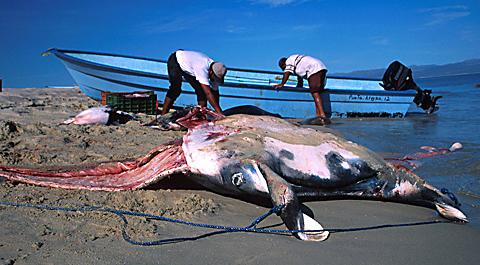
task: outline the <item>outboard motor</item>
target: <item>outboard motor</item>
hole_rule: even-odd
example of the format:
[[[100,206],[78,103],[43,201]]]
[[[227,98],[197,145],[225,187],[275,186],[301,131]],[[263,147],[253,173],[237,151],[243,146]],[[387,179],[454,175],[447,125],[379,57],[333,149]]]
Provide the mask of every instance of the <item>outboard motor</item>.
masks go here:
[[[443,96],[431,96],[431,90],[423,90],[417,86],[413,79],[411,70],[399,62],[395,61],[391,63],[385,72],[382,80],[384,82],[379,84],[386,90],[402,91],[406,90],[413,89],[417,91],[414,101],[418,107],[422,108],[428,113],[432,113],[438,109],[435,105],[437,100]]]

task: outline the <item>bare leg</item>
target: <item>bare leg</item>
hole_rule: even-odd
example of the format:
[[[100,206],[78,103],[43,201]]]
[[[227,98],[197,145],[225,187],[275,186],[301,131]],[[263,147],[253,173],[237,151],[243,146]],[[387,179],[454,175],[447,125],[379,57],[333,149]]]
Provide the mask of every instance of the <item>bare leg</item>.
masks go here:
[[[207,101],[198,101],[198,105],[199,105],[203,107],[207,107]]]
[[[321,98],[320,93],[316,92],[312,93],[316,107],[316,117],[319,117],[326,118],[326,115],[323,108],[323,102]]]
[[[321,98],[320,93],[324,91],[326,79],[326,74],[327,70],[326,69],[312,75],[308,78],[308,82],[310,89],[310,91],[314,100],[316,108],[316,117],[325,118],[326,118],[326,114],[325,114],[323,106],[323,102]]]

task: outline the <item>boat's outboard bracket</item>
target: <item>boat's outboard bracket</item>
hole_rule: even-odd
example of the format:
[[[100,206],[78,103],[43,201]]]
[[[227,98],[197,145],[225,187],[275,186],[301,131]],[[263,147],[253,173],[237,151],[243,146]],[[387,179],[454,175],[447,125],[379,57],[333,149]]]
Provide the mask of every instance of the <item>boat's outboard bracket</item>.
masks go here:
[[[399,62],[395,61],[391,63],[385,72],[380,85],[386,90],[391,90],[400,91],[412,89],[416,90],[417,94],[414,99],[417,106],[423,109],[428,113],[432,113],[439,108],[435,106],[437,100],[443,96],[431,96],[431,90],[423,90],[419,87],[416,84],[413,80],[412,73],[411,69],[408,68]]]

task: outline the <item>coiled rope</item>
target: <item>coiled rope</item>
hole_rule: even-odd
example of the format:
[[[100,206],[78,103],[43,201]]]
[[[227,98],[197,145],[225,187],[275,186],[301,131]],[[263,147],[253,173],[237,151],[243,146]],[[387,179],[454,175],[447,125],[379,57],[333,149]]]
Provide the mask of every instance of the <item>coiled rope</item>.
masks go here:
[[[154,215],[130,211],[126,211],[100,207],[83,205],[74,205],[77,207],[69,207],[51,206],[40,204],[28,204],[5,202],[0,201],[0,204],[18,207],[26,207],[49,210],[80,211],[96,211],[113,213],[119,216],[123,221],[122,235],[124,240],[131,244],[144,246],[165,244],[182,242],[187,241],[191,241],[207,237],[212,235],[231,232],[250,232],[270,234],[289,234],[301,232],[308,233],[322,232],[326,231],[333,233],[360,231],[379,229],[384,228],[413,226],[442,223],[450,223],[453,221],[442,221],[436,220],[430,221],[399,224],[390,224],[366,227],[355,228],[337,229],[311,230],[281,230],[261,229],[255,228],[258,224],[270,215],[274,213],[279,213],[284,206],[277,206],[271,209],[264,215],[258,218],[246,227],[235,227],[203,224],[183,221]],[[126,231],[128,224],[126,215],[138,216],[185,225],[222,230],[204,234],[199,236],[174,238],[143,242],[131,240]],[[60,202],[56,204],[62,205]]]

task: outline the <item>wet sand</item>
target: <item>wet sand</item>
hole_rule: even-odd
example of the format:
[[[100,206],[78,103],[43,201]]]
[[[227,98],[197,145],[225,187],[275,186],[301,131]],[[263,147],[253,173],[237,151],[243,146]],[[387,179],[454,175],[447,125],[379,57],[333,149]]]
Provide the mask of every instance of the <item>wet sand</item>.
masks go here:
[[[71,264],[203,264],[221,263],[226,264],[280,264],[303,263],[328,264],[399,264],[446,263],[479,264],[480,231],[468,224],[448,223],[386,228],[362,231],[334,233],[324,242],[302,242],[292,236],[248,233],[240,232],[219,234],[196,240],[149,246],[134,245],[125,241],[122,236],[123,221],[117,214],[107,212],[51,210],[0,204],[0,264],[57,264],[65,261]],[[100,126],[59,125],[65,120],[85,109],[101,104],[88,98],[78,88],[47,88],[43,89],[4,89],[0,94],[0,164],[5,165],[41,169],[54,169],[66,166],[89,166],[99,162],[133,160],[143,156],[160,144],[182,136],[183,132],[164,132],[139,126],[154,119],[154,115],[138,114],[140,120],[117,126]],[[217,225],[245,227],[270,209],[267,205],[253,203],[220,195],[203,189],[181,176],[174,176],[151,188],[137,191],[109,192],[59,189],[20,184],[11,184],[0,178],[0,202],[63,207],[86,205],[142,213],[185,221]],[[325,228],[351,228],[441,220],[435,210],[408,205],[375,201],[345,200],[304,202],[305,205]],[[134,241],[144,242],[201,235],[213,230],[159,221],[151,218],[126,215],[127,223],[126,234]],[[272,229],[286,229],[280,218],[272,214],[258,227]]]

